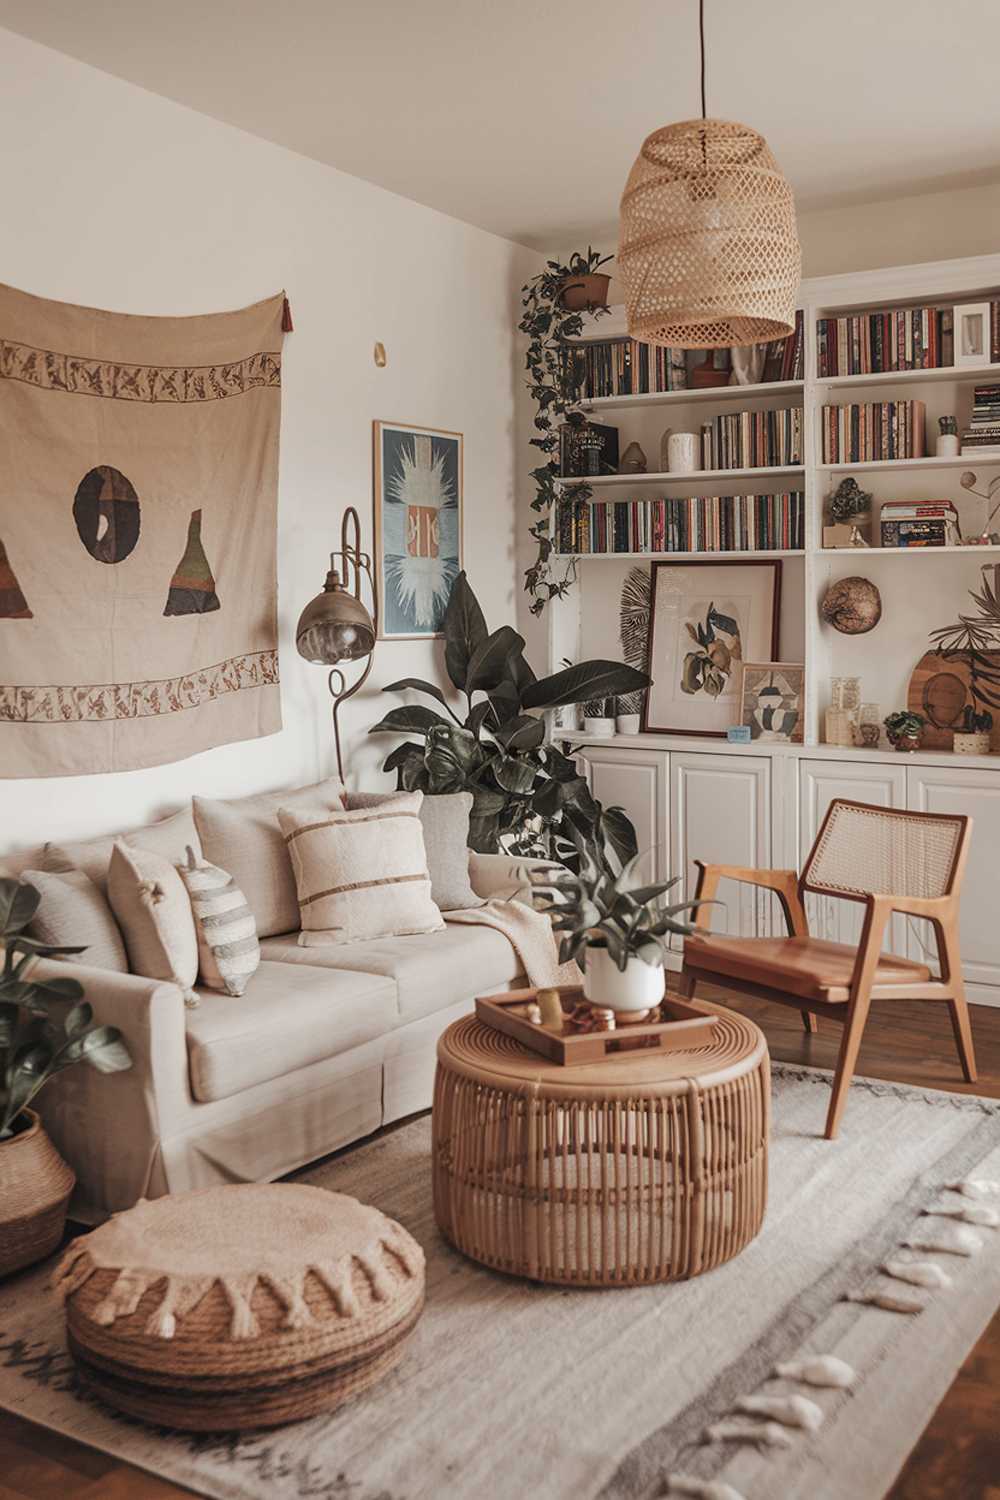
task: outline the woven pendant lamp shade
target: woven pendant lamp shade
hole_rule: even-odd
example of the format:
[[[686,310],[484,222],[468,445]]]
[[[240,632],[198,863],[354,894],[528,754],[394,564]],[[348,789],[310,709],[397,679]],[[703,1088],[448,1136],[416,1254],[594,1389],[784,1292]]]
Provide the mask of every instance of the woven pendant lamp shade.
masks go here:
[[[648,135],[632,168],[621,200],[618,269],[624,285],[628,330],[633,338],[647,343],[691,349],[743,346],[792,334],[802,265],[792,193],[763,137],[745,125],[714,119],[700,119],[668,125]]]

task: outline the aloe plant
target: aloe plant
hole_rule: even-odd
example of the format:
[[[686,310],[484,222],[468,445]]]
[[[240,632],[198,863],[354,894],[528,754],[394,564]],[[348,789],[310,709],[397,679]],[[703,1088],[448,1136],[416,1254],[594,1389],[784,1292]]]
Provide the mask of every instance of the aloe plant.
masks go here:
[[[604,946],[619,970],[624,971],[630,957],[637,957],[652,966],[663,962],[665,939],[671,934],[687,935],[694,929],[677,918],[704,903],[694,901],[663,905],[663,896],[677,885],[680,877],[653,884],[635,885],[636,857],[621,867],[613,848],[599,841],[575,835],[579,862],[576,870],[528,870],[534,908],[549,915],[554,930],[561,934],[559,962],[581,961],[588,946]]]
[[[429,695],[444,712],[419,704],[392,709],[368,732],[420,735],[422,743],[409,740],[393,750],[382,764],[385,771],[396,771],[398,788],[436,794],[470,791],[473,798],[469,845],[478,852],[509,852],[575,861],[574,830],[593,839],[599,830],[625,861],[637,851],[634,827],[620,808],[604,809],[592,796],[574,761],[546,741],[546,728],[541,713],[550,708],[641,690],[649,685],[649,675],[623,663],[606,660],[583,661],[539,680],[524,658],[525,640],[509,625],[489,632],[481,607],[463,571],[455,580],[444,619],[445,665],[450,681],[467,699],[464,720],[454,712],[440,686],[410,677],[390,684],[385,692],[415,690]]]
[[[60,947],[44,944],[29,936],[26,931],[41,901],[32,885],[5,877],[0,880],[0,940],[3,946],[3,968],[0,977],[0,1142],[15,1135],[19,1118],[49,1079],[80,1060],[106,1074],[131,1068],[131,1058],[117,1028],[92,1024],[93,1013],[79,981],[67,975],[40,979],[30,977],[38,959],[74,955],[86,950],[81,947]]]

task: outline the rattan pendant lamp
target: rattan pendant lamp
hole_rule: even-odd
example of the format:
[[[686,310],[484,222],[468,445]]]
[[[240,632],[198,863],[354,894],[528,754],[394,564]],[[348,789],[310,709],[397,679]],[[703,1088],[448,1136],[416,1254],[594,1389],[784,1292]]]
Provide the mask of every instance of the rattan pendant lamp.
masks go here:
[[[646,343],[692,349],[743,346],[792,333],[802,265],[792,191],[762,136],[744,124],[707,118],[705,99],[704,0],[699,0],[702,118],[664,126],[647,137],[632,168],[621,200],[618,270],[624,286],[628,330],[632,337]]]

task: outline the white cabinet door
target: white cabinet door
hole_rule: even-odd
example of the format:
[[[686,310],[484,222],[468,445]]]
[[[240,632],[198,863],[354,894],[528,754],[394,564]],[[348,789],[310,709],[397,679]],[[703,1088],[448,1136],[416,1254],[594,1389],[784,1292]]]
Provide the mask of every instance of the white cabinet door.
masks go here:
[[[753,867],[771,866],[770,791],[770,762],[769,758],[706,753],[672,753],[670,757],[671,808],[671,874],[680,874],[686,898],[693,897],[697,875],[693,860]],[[719,900],[725,904],[712,910],[712,930],[747,936],[762,935],[769,931],[770,898],[749,887],[725,880],[720,887]]]
[[[667,796],[667,755],[656,751],[604,749],[589,747],[579,753],[578,759],[588,779],[592,794],[604,807],[621,806],[635,826],[639,851],[643,856],[637,870],[637,883],[662,879],[669,866],[669,834]]]
[[[907,767],[908,805],[916,811],[966,814],[973,819],[970,852],[961,893],[960,940],[966,984],[990,987],[995,993],[969,997],[1000,1001],[1000,908],[997,869],[1000,846],[1000,774],[987,770],[956,767]],[[911,957],[923,957],[919,943],[911,936]],[[918,925],[922,939],[929,941],[923,922]]]
[[[906,767],[902,765],[826,760],[801,760],[799,768],[800,840],[799,869],[804,865],[831,801],[841,798],[889,808],[906,807]],[[855,902],[808,894],[806,908],[812,935],[827,940],[855,945],[860,937],[864,908]],[[893,952],[907,952],[905,922],[895,917],[888,945]]]

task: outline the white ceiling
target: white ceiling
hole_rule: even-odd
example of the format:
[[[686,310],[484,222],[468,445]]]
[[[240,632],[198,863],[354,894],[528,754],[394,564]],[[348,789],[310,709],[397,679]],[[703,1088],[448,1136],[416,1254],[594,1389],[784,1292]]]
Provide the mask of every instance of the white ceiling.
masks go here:
[[[0,24],[179,102],[504,236],[543,248],[565,248],[582,234],[610,231],[626,174],[643,136],[661,124],[698,114],[697,0],[470,0],[128,0],[0,0]],[[1000,4],[995,0],[707,0],[708,113],[752,124],[768,138],[804,209],[1000,178]]]

